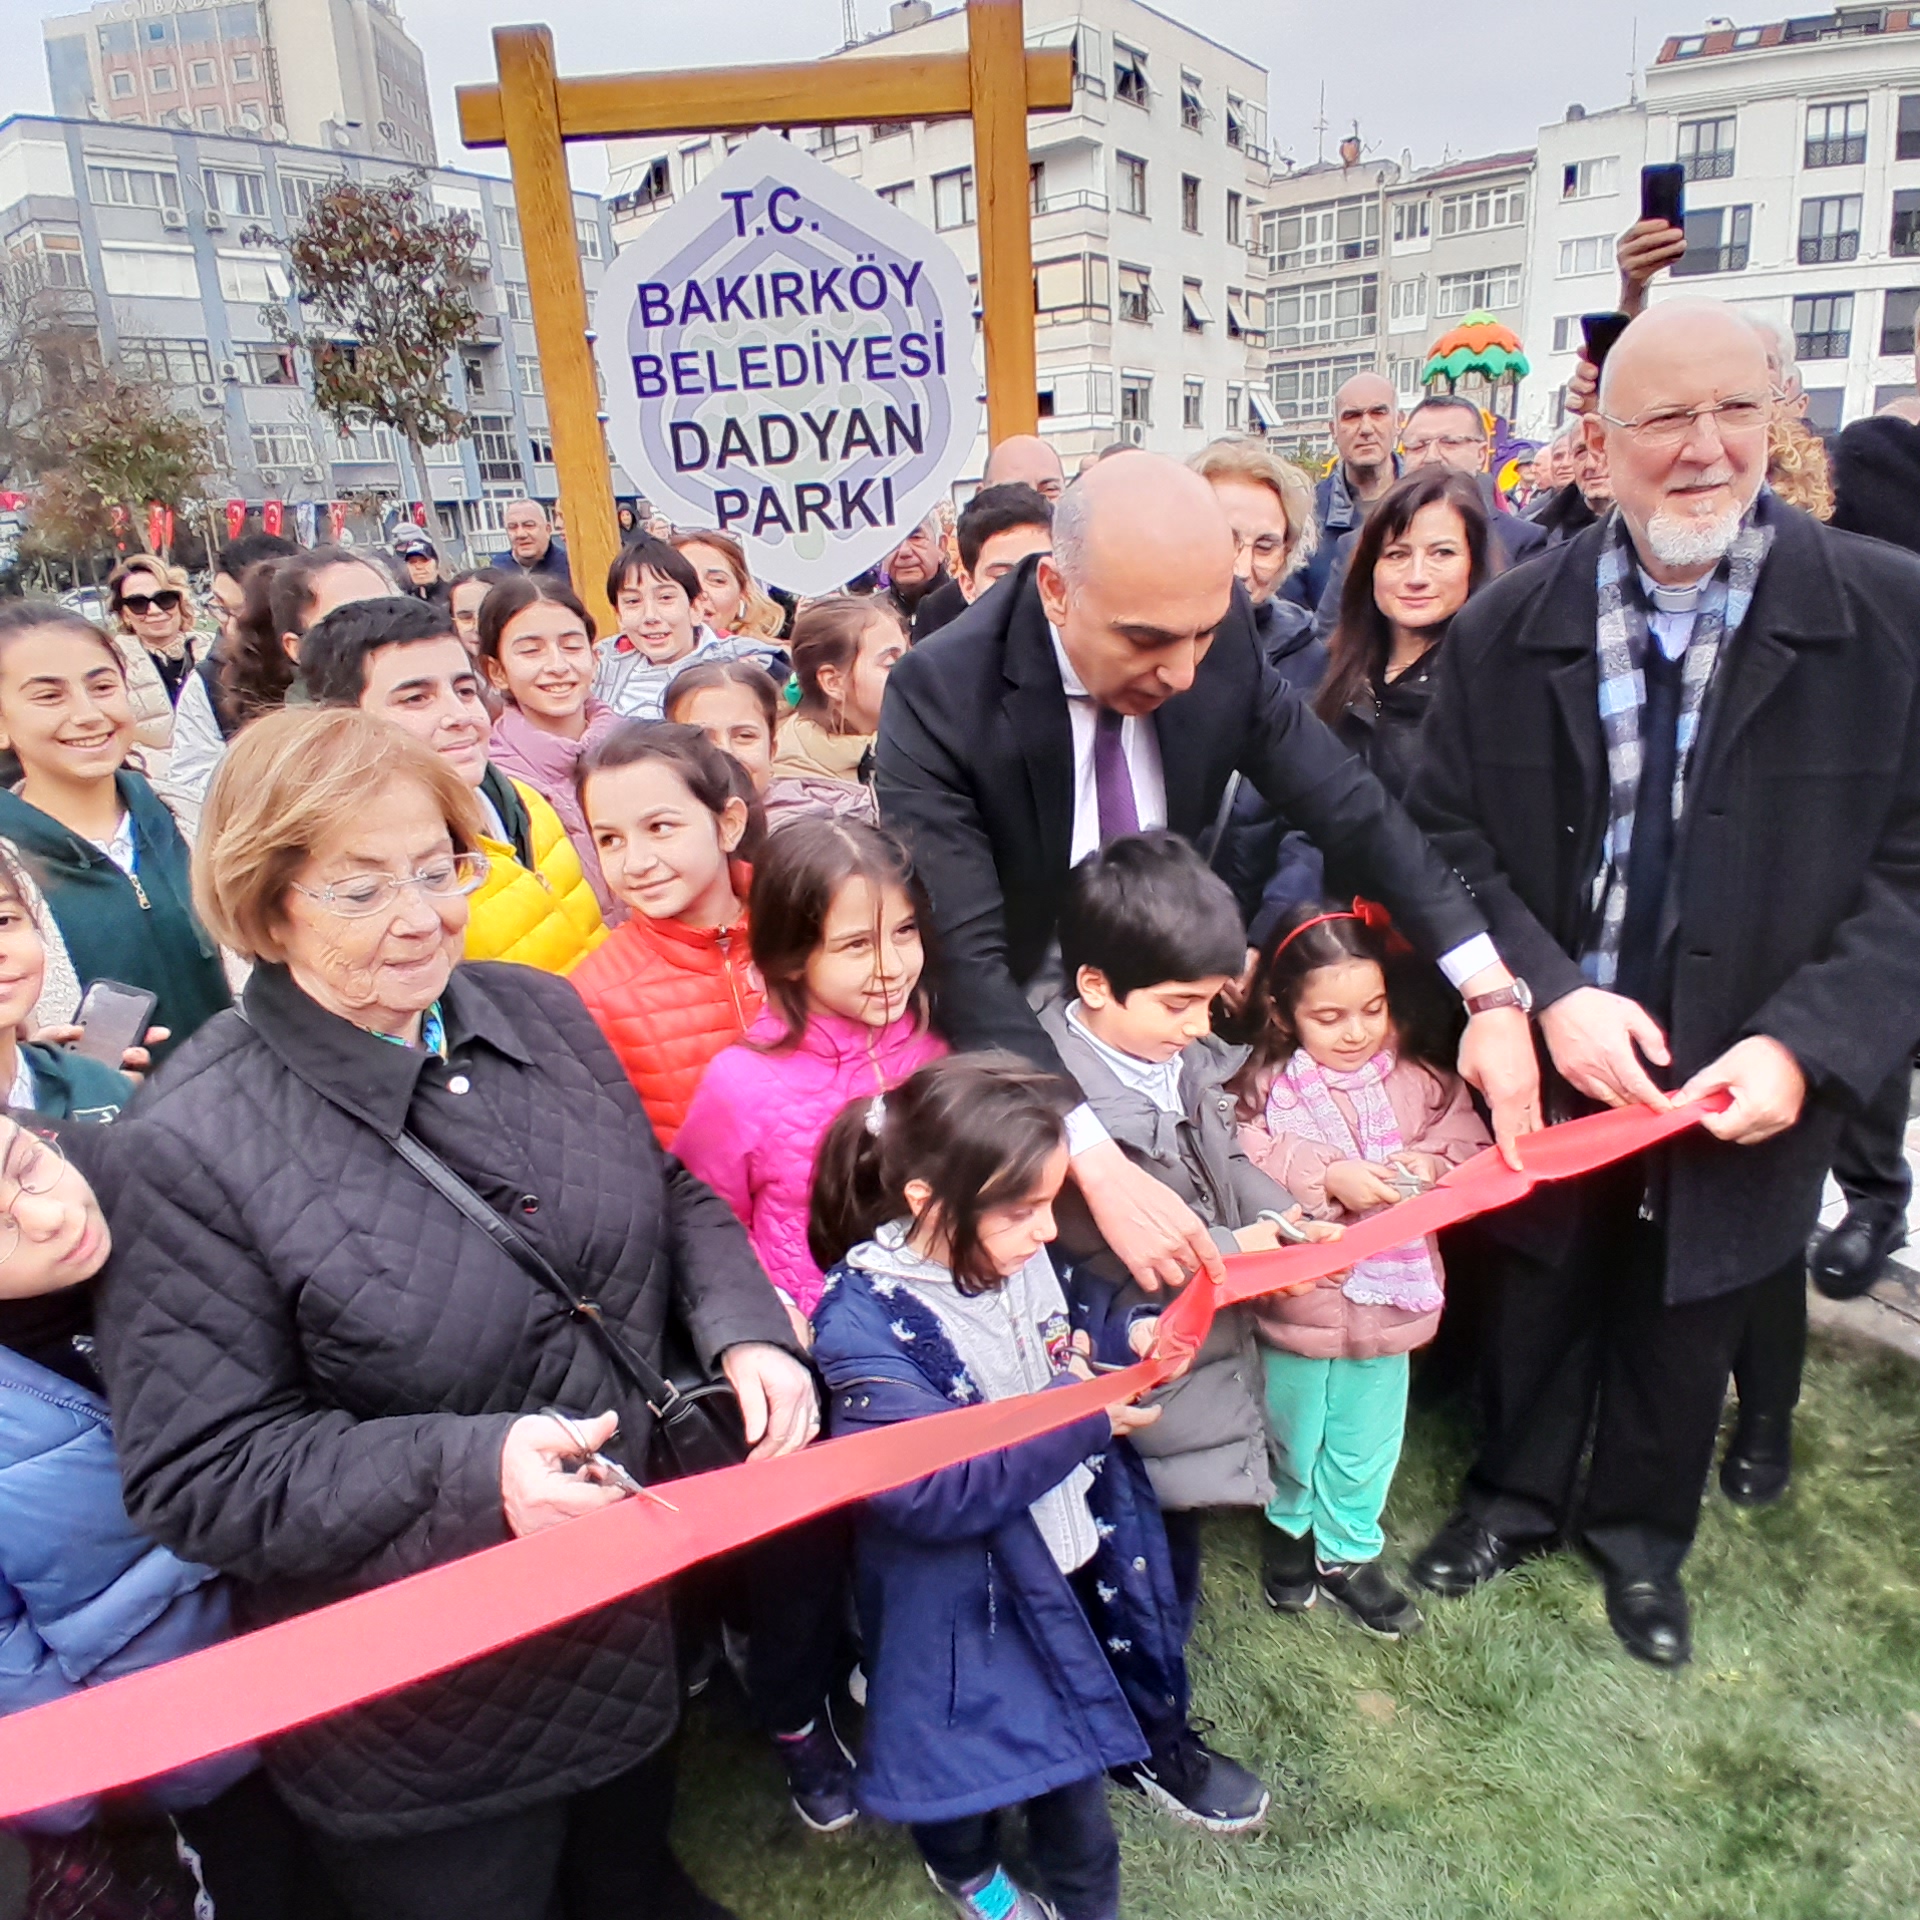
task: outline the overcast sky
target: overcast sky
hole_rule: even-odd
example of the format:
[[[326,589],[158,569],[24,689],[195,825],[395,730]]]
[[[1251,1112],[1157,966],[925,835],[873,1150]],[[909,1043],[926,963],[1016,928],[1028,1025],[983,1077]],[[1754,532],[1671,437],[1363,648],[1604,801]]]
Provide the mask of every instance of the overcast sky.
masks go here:
[[[1636,32],[1643,65],[1668,34],[1699,29],[1709,7],[1686,0],[1641,0],[1637,10],[1599,0],[1503,0],[1502,4],[1448,7],[1439,0],[1159,0],[1162,9],[1268,67],[1273,151],[1305,164],[1316,156],[1323,84],[1328,156],[1357,119],[1367,152],[1395,159],[1408,148],[1419,165],[1532,145],[1539,125],[1559,118],[1572,100],[1596,109],[1626,100]],[[563,73],[816,58],[840,42],[840,0],[531,0],[523,9],[509,0],[399,0],[408,29],[425,50],[444,163],[504,172],[500,159],[463,153],[453,118],[453,88],[493,74],[489,28],[497,21],[544,17],[553,27]],[[0,110],[46,112],[49,104],[38,22],[52,7],[0,0],[0,30],[18,52],[0,81]],[[581,186],[601,185],[605,171],[597,149],[576,149],[576,179]],[[886,0],[855,0],[863,32],[885,25]],[[1754,23],[1785,14],[1778,8],[1751,14]]]

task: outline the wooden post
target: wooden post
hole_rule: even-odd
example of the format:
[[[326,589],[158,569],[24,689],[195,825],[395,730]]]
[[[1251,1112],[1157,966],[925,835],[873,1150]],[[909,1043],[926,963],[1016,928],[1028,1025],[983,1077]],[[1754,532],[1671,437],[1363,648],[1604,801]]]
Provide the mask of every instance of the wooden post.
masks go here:
[[[619,548],[611,472],[600,416],[599,392],[566,156],[562,142],[553,41],[546,26],[498,27],[493,32],[507,147],[533,305],[533,313],[573,582],[605,636],[617,625],[603,586]]]
[[[1038,430],[1037,371],[1024,47],[1021,0],[967,0],[969,70],[989,446],[1015,434],[1031,434]]]

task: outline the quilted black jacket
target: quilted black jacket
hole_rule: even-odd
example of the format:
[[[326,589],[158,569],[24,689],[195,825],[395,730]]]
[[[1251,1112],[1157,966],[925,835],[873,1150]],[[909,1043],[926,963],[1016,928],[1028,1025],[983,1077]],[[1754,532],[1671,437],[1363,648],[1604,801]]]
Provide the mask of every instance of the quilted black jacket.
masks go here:
[[[786,1318],[728,1207],[659,1150],[631,1084],[570,985],[522,966],[462,965],[443,998],[448,1059],[394,1046],[324,1012],[274,966],[255,971],[241,1012],[223,1013],[194,1036],[113,1128],[104,1190],[115,1244],[97,1319],[130,1513],[176,1552],[234,1576],[246,1625],[284,1617],[502,1541],[499,1453],[513,1419],[548,1404],[578,1415],[618,1408],[625,1464],[643,1472],[650,1418],[565,1310],[399,1160],[390,1143],[405,1122],[657,1359],[670,1306],[677,1307],[704,1362],[740,1341],[792,1345]],[[596,1785],[640,1762],[673,1730],[678,1697],[666,1596],[654,1589],[493,1656],[272,1742],[268,1765],[296,1812],[343,1838],[376,1838],[480,1820]]]

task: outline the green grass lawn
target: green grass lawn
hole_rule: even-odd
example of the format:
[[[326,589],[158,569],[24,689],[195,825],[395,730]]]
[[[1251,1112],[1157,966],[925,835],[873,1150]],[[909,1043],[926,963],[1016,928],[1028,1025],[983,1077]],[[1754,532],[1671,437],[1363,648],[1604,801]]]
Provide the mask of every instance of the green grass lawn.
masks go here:
[[[1231,1841],[1172,1827],[1116,1791],[1124,1854],[1124,1910],[1132,1919],[1435,1920],[1506,1914],[1536,1920],[1852,1920],[1920,1913],[1920,1378],[1906,1361],[1815,1343],[1800,1422],[1796,1487],[1782,1508],[1747,1516],[1712,1494],[1688,1575],[1695,1606],[1696,1663],[1673,1677],[1632,1662],[1609,1632],[1594,1576],[1565,1555],[1528,1567],[1464,1602],[1430,1602],[1428,1632],[1400,1646],[1379,1643],[1320,1608],[1302,1619],[1273,1616],[1258,1596],[1256,1520],[1223,1518],[1207,1534],[1206,1604],[1193,1652],[1196,1710],[1217,1721],[1221,1747],[1264,1769],[1275,1805],[1264,1833]],[[831,1840],[807,1835],[786,1807],[773,1757],[724,1698],[695,1712],[686,1754],[679,1835],[696,1875],[746,1920],[895,1920],[940,1914],[905,1835],[865,1823]],[[1388,1516],[1389,1566],[1400,1569],[1446,1511],[1463,1458],[1464,1434],[1449,1417],[1417,1415]]]

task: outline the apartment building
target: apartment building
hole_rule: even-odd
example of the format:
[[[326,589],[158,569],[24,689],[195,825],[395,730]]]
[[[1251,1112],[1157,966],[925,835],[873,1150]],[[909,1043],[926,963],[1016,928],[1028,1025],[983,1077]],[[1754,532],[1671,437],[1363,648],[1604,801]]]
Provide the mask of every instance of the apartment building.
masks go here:
[[[280,252],[254,238],[256,228],[285,233],[333,180],[386,178],[402,169],[365,157],[247,138],[89,121],[16,116],[0,122],[0,247],[8,261],[38,260],[40,278],[92,319],[103,359],[172,392],[176,406],[209,426],[220,463],[210,491],[250,500],[331,501],[372,493],[433,501],[434,531],[457,548],[491,554],[503,547],[503,504],[525,493],[551,500],[558,495],[520,231],[510,181],[441,169],[428,175],[437,205],[469,215],[479,236],[474,252],[479,328],[449,364],[451,391],[470,421],[468,438],[430,451],[424,491],[387,428],[371,426],[343,436],[315,408],[304,360],[269,339],[259,311],[288,294]],[[591,296],[612,246],[600,202],[584,192],[573,197],[576,230]]]
[[[432,165],[436,151],[423,55],[406,32],[393,0],[105,0],[85,11],[44,20],[43,42],[56,116],[215,133],[230,132],[299,145]]]
[[[1277,444],[1307,459],[1330,450],[1328,424],[1334,392],[1356,372],[1377,372],[1392,379],[1404,408],[1425,394],[1419,378],[1431,342],[1471,313],[1486,311],[1519,330],[1525,295],[1535,155],[1527,150],[1413,170],[1408,160],[1319,162],[1273,179],[1263,220],[1267,265],[1270,404]],[[1462,390],[1486,403],[1471,381]]]
[[[1040,423],[1068,462],[1120,439],[1182,457],[1223,433],[1262,429],[1266,412],[1265,272],[1259,221],[1269,179],[1264,69],[1139,0],[1027,0],[1027,44],[1072,49],[1076,79],[1071,110],[1029,117]],[[963,121],[830,128],[796,135],[820,158],[941,234],[978,279],[971,124]],[[612,231],[622,245],[717,164],[737,139],[713,136],[609,144]],[[888,30],[842,51],[842,59],[963,49],[965,10],[905,0],[893,7]],[[984,435],[965,472],[976,477],[985,458]]]
[[[1616,302],[1613,240],[1638,214],[1638,169],[1643,163],[1677,161],[1686,168],[1688,254],[1653,294],[1706,293],[1779,320],[1793,331],[1814,425],[1831,431],[1913,388],[1913,324],[1920,305],[1920,9],[1869,6],[1750,27],[1726,25],[1667,41],[1645,73],[1642,101],[1591,116],[1576,110],[1540,135],[1541,181],[1560,197],[1536,228],[1528,337],[1535,368],[1524,399],[1537,426],[1553,425],[1579,344],[1578,315]]]

